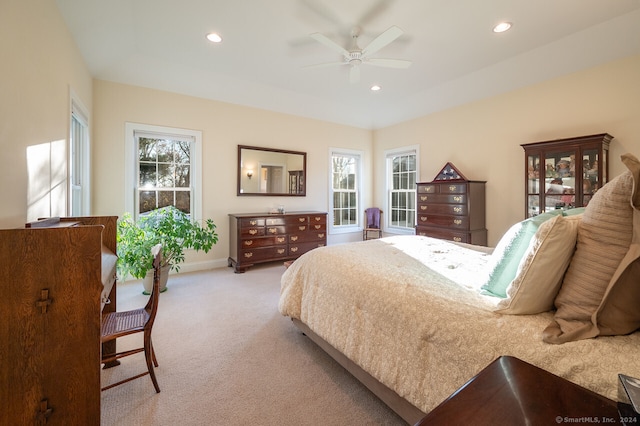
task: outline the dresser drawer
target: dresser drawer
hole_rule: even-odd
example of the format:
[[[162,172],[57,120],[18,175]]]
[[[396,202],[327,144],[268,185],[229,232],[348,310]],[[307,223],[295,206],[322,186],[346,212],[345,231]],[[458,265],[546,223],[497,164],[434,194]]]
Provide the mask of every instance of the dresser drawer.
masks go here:
[[[289,246],[289,256],[299,256],[303,254],[316,248],[325,246],[324,242],[305,242],[307,243],[291,244]]]
[[[239,226],[242,230],[242,228],[247,228],[264,226],[265,224],[265,219],[263,218],[243,218],[238,220]]]
[[[315,241],[323,240],[324,241],[326,237],[326,232],[322,231],[315,232],[311,231],[311,232],[295,233],[289,234],[289,243],[299,243]]]
[[[326,214],[321,214],[323,215],[311,215],[309,218],[310,225],[311,224],[326,224],[326,218],[327,218]]]
[[[438,193],[436,194],[418,194],[417,199],[418,203],[424,203],[449,204],[467,204],[467,194],[442,194]]]
[[[291,216],[286,218],[286,224],[290,226],[301,225],[307,225],[308,223],[308,216],[304,215],[305,216],[300,215],[302,216]]]
[[[252,237],[257,237],[264,236],[265,234],[265,228],[263,227],[243,227],[245,228],[240,228],[240,234],[241,238]]]
[[[281,226],[286,225],[287,221],[287,218],[279,216],[275,217],[269,217],[265,218],[265,225],[268,226]]]
[[[309,228],[309,224],[303,223],[305,224],[291,224],[287,226],[287,232],[291,234],[307,232]]]
[[[288,257],[288,250],[286,245],[281,246],[261,247],[250,249],[246,249],[240,250],[240,262],[252,262],[275,259],[284,258]]]
[[[244,249],[258,247],[262,247],[278,245],[285,245],[287,242],[287,238],[284,234],[280,236],[268,237],[253,238],[241,239],[241,248]]]
[[[265,235],[282,235],[287,233],[287,231],[286,226],[279,226],[267,225],[265,228]]]
[[[419,225],[427,225],[449,227],[453,229],[461,229],[465,230],[469,229],[469,218],[466,216],[435,215],[427,214],[429,215],[422,214],[418,214],[417,221]]]
[[[447,184],[440,184],[438,185],[439,189],[439,193],[444,194],[466,194],[467,192],[467,185],[463,183],[461,184],[456,184],[451,183]]]
[[[462,204],[458,205],[454,204],[428,204],[418,203],[417,214],[422,214],[426,213],[433,214],[456,215],[461,215],[463,216],[468,214],[468,209],[466,204]]]
[[[457,232],[447,229],[441,228],[437,228],[425,227],[418,226],[416,229],[416,235],[424,236],[452,241],[466,243],[471,243],[471,236],[469,233],[461,232]]]

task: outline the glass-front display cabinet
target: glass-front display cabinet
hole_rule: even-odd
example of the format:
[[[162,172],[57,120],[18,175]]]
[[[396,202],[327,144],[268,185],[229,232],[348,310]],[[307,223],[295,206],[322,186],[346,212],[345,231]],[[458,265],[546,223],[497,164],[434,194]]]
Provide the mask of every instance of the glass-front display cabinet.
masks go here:
[[[569,209],[586,206],[598,189],[608,181],[608,154],[610,141],[614,136],[604,133],[594,135],[530,143],[521,145],[525,152],[525,217],[532,217],[545,212],[556,209]]]

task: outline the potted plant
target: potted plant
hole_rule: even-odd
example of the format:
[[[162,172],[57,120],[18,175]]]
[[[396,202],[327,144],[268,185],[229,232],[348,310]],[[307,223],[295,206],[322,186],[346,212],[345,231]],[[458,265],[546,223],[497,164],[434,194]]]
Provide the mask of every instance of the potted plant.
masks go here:
[[[180,271],[180,263],[185,262],[185,249],[201,250],[207,253],[218,240],[218,236],[215,230],[216,226],[210,218],[204,221],[203,225],[191,220],[189,216],[173,206],[154,210],[142,216],[135,222],[128,212],[118,221],[117,236],[118,271],[121,279],[129,275],[136,278],[145,278],[152,269],[153,256],[150,249],[157,244],[162,244],[162,254],[161,291],[166,290],[166,280],[170,270]],[[150,293],[150,279],[145,289],[144,294]]]

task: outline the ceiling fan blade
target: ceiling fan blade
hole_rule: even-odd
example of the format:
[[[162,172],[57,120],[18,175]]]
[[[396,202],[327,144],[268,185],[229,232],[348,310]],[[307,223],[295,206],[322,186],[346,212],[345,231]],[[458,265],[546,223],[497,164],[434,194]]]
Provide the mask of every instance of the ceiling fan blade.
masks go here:
[[[353,84],[359,82],[360,78],[360,70],[359,66],[355,65],[352,65],[350,69],[349,76],[349,82]]]
[[[393,59],[373,58],[368,58],[364,63],[372,65],[381,67],[394,68],[408,68],[413,62],[406,60]]]
[[[300,0],[300,3],[307,7],[307,8],[326,20],[340,28],[344,26],[343,22],[339,18],[332,10],[320,2],[316,1],[308,0]]]
[[[336,51],[345,56],[349,56],[349,51],[328,37],[323,34],[319,33],[313,33],[308,36],[316,41],[323,44],[329,48]]]
[[[320,68],[334,66],[345,65],[349,63],[345,62],[337,62],[333,61],[335,62],[321,63],[303,66],[302,68]]]
[[[400,28],[396,26],[392,26],[377,37],[367,46],[362,50],[362,55],[367,56],[376,53],[376,52],[392,42],[403,34],[403,32]]]
[[[370,22],[383,13],[390,5],[395,0],[379,0],[369,8],[356,23],[360,26],[366,26]]]

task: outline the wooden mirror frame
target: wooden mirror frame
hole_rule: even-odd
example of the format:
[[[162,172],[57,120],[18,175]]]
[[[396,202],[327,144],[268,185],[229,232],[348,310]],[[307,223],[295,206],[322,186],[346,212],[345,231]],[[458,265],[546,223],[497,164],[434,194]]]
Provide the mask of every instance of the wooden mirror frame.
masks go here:
[[[306,196],[306,152],[242,145],[238,145],[237,186],[237,196]],[[275,167],[280,174],[282,191],[276,191],[267,189],[261,190],[262,185],[269,185],[262,177],[264,173],[270,173],[265,169],[269,167]],[[250,157],[251,153],[256,157]]]

